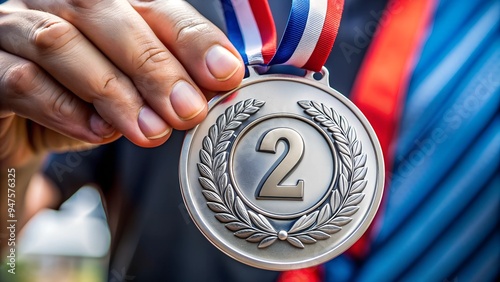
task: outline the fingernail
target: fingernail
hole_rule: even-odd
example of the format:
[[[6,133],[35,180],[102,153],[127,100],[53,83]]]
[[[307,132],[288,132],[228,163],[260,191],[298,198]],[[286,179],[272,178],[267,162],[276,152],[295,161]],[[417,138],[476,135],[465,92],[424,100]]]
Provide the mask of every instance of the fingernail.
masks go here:
[[[183,120],[189,120],[193,118],[203,111],[206,106],[206,100],[188,83],[184,81],[178,81],[174,86],[171,93],[170,97],[170,101],[174,110],[179,117]]]
[[[93,132],[97,135],[103,138],[108,138],[112,136],[115,132],[115,128],[100,117],[98,114],[95,113],[91,115],[90,120],[90,127]]]
[[[143,106],[140,111],[138,117],[138,123],[139,127],[143,133],[148,139],[152,140],[161,138],[168,134],[171,130],[167,123],[154,112],[151,108],[147,106]]]
[[[221,81],[225,81],[232,77],[237,71],[240,67],[241,63],[232,53],[223,47],[219,45],[215,45],[207,51],[205,59],[206,60],[206,64],[210,72],[217,80]]]

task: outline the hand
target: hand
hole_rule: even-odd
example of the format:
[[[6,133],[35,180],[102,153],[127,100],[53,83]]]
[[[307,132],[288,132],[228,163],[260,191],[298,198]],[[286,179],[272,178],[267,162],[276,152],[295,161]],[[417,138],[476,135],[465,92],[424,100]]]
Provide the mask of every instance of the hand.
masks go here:
[[[99,144],[113,141],[123,134],[128,139],[139,146],[148,147],[158,146],[167,140],[173,128],[183,130],[194,126],[206,117],[207,105],[203,92],[228,90],[237,86],[244,76],[243,64],[237,52],[223,33],[185,2],[181,1],[71,0],[25,0],[8,2],[0,6],[0,96],[0,142],[1,150],[0,160],[9,160],[15,163],[28,158],[33,152],[49,149],[64,149],[87,144]]]

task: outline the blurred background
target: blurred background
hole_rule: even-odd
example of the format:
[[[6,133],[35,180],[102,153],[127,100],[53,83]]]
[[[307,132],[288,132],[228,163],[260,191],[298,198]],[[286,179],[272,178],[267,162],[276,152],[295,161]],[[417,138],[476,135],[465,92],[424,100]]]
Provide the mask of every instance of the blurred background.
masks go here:
[[[62,204],[59,210],[45,209],[37,213],[24,227],[18,236],[16,270],[16,274],[12,275],[3,270],[0,274],[0,281],[31,282],[97,282],[106,281],[108,262],[108,253],[110,245],[110,233],[99,192],[93,186],[84,186]],[[123,281],[122,273],[116,272],[116,281]]]

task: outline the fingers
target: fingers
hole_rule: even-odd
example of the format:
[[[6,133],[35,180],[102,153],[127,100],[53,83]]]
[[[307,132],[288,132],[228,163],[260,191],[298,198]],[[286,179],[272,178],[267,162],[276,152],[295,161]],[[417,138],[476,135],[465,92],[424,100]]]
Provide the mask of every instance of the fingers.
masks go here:
[[[132,1],[133,7],[125,0],[106,1],[90,0],[23,0],[29,8],[48,12],[54,15],[36,11],[19,11],[0,14],[0,48],[37,63],[57,81],[84,101],[91,103],[104,120],[137,145],[150,147],[161,144],[168,138],[172,127],[178,129],[188,129],[200,122],[207,114],[207,103],[199,88],[213,92],[235,88],[241,81],[244,74],[243,64],[238,54],[222,32],[205,19],[187,4],[181,1]],[[10,38],[21,35],[22,43],[16,48],[8,47]]]
[[[224,34],[215,26],[201,15],[185,1],[147,1],[129,0],[131,4],[146,21],[158,37],[183,65],[195,81],[204,89],[220,91],[235,88],[240,84],[245,72],[243,63],[237,51]]]
[[[90,107],[53,80],[42,70],[33,63],[10,54],[0,51],[0,111],[4,113],[13,112],[20,116],[34,120],[38,123],[74,138],[95,144],[107,142],[117,137],[114,133],[114,129],[108,124]]]
[[[38,64],[60,83],[83,100],[92,103],[101,117],[136,144],[147,147],[156,146],[164,142],[171,131],[171,127],[148,107],[129,78],[118,69],[73,26],[64,20],[46,13],[35,11],[21,11],[9,12],[0,18],[0,33],[5,34],[0,39],[0,47],[9,52],[21,56]],[[12,44],[14,38],[16,44]]]
[[[198,123],[206,116],[207,110],[206,100],[201,92],[182,65],[157,37],[148,25],[126,0],[118,1],[102,1],[92,0],[88,1],[66,0],[33,0],[28,2],[29,8],[42,9],[60,16],[67,20],[77,28],[123,72],[130,78],[149,108],[144,116],[150,117],[155,113],[173,127],[179,129],[191,128]],[[151,123],[142,123],[143,126]],[[172,27],[163,26],[167,29]]]

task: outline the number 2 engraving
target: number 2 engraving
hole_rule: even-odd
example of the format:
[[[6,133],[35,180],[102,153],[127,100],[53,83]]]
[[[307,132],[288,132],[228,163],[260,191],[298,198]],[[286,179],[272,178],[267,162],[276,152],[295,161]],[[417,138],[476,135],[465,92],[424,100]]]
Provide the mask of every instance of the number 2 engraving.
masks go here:
[[[260,189],[260,190],[256,197],[257,199],[266,200],[303,200],[304,190],[304,180],[299,179],[296,185],[281,185],[285,179],[299,163],[301,161],[304,151],[304,142],[300,134],[291,128],[276,128],[265,133],[260,143],[258,151],[272,153],[276,153],[276,147],[279,141],[283,141],[287,143],[287,151],[285,156],[268,175]]]

